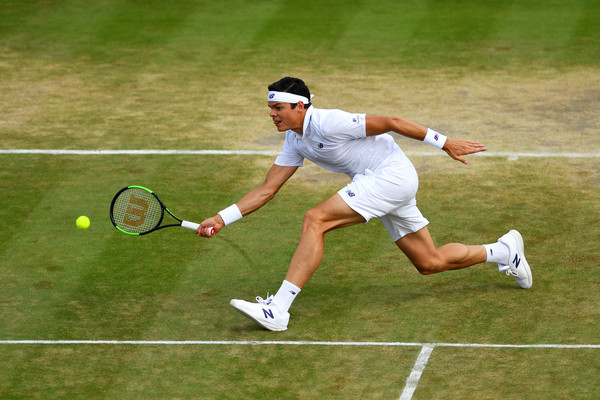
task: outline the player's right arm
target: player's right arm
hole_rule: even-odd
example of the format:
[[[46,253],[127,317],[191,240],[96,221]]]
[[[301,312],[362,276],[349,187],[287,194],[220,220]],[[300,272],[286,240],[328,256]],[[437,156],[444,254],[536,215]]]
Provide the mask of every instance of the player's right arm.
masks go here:
[[[281,166],[274,164],[267,173],[265,180],[261,184],[250,191],[236,203],[237,206],[242,215],[245,216],[259,209],[271,200],[290,177],[295,173],[298,168],[297,166]],[[198,236],[209,237],[207,233],[209,227],[214,227],[216,234],[226,225],[220,214],[214,216],[203,221],[197,231]]]
[[[272,199],[289,178],[295,173],[298,167],[291,167],[281,166],[274,164],[270,169],[265,179],[262,184],[252,190],[236,203],[243,216],[245,216],[259,209]]]

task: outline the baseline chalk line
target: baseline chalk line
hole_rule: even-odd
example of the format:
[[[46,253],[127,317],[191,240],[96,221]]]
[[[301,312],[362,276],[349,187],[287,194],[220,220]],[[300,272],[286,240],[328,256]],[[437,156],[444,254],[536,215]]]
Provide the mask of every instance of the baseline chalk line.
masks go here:
[[[146,150],[142,149],[120,150],[100,149],[96,150],[42,149],[0,149],[0,154],[34,154],[57,155],[263,155],[274,156],[278,155],[281,151],[271,150],[158,150],[150,149]],[[522,158],[600,158],[600,153],[586,153],[566,152],[562,153],[552,152],[493,152],[487,151],[471,155],[478,157],[505,157],[511,160],[516,160]],[[428,151],[420,152],[405,151],[408,156],[444,156],[447,154],[442,151],[432,152]]]
[[[395,347],[440,347],[485,348],[556,349],[600,349],[600,344],[494,344],[472,343],[424,343],[402,342],[353,342],[319,341],[251,341],[207,340],[45,340],[0,340],[0,345],[160,345],[164,346],[177,345],[253,345],[257,346],[266,345],[299,346],[350,346],[365,347],[372,346]]]

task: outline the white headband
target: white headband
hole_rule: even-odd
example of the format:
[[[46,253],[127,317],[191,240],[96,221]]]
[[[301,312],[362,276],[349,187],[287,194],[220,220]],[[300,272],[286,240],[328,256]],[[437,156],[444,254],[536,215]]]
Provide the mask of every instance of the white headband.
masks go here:
[[[292,93],[275,91],[270,91],[268,95],[268,102],[282,102],[295,104],[299,102],[306,104],[310,103],[310,100],[306,97],[298,95]],[[311,99],[315,96],[311,94]]]

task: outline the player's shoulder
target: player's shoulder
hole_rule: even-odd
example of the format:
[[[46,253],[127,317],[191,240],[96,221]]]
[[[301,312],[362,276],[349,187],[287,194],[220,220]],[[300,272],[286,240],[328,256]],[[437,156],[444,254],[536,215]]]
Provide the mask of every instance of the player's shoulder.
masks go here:
[[[350,112],[339,109],[315,109],[312,115],[312,122],[324,131],[330,131],[354,129],[352,126],[360,127],[359,126],[364,124],[365,114],[355,113]]]
[[[340,109],[327,109],[317,108],[313,107],[311,107],[311,114],[313,117],[317,117],[322,119],[325,118],[333,118],[341,116],[348,114],[348,112]]]
[[[328,124],[326,123],[336,124],[342,121],[347,121],[357,117],[363,114],[353,113],[339,109],[314,109],[312,113],[311,118],[316,122],[322,124]]]

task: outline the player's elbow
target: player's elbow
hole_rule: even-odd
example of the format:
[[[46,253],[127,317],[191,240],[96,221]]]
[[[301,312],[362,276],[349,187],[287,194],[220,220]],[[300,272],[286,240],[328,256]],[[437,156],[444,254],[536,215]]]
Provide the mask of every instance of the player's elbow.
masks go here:
[[[265,194],[263,198],[264,198],[264,203],[266,203],[270,201],[274,198],[277,193],[278,192],[272,192]]]
[[[263,205],[264,204],[265,204],[273,199],[281,188],[273,185],[263,184],[259,187],[260,198],[261,197]]]

